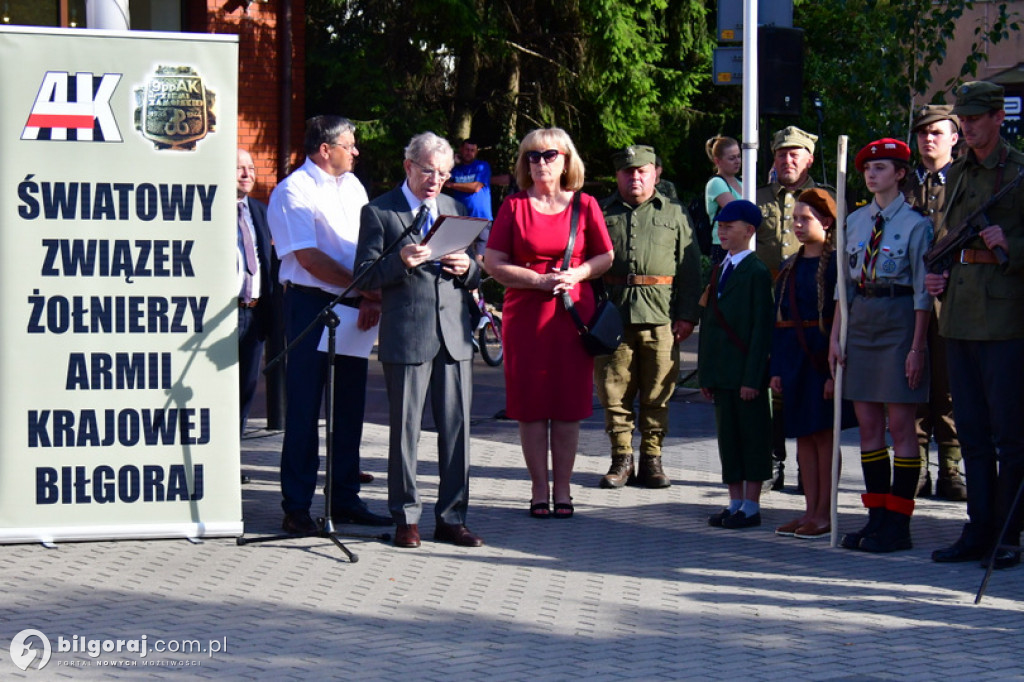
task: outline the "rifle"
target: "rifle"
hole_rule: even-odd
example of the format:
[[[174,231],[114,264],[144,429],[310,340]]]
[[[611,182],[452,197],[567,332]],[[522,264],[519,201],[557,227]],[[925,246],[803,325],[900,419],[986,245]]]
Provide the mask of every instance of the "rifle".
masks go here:
[[[1017,176],[974,211],[955,229],[950,231],[933,245],[924,255],[924,262],[928,271],[934,274],[941,274],[950,269],[968,242],[978,235],[980,231],[992,224],[986,212],[1024,180],[1024,168],[1021,168]],[[999,264],[1005,264],[1008,260],[1008,255],[1003,248],[998,246],[992,249]]]

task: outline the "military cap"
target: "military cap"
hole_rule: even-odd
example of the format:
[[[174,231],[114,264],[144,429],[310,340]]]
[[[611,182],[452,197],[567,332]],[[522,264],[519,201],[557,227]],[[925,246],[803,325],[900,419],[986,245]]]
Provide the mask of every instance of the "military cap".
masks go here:
[[[725,205],[718,214],[717,219],[718,223],[725,222],[742,221],[758,228],[762,221],[762,214],[759,208],[752,202],[745,200],[734,200]]]
[[[626,168],[633,168],[656,163],[656,156],[653,147],[646,145],[631,145],[615,152],[612,157],[613,163],[616,171]]]
[[[965,83],[957,87],[954,92],[956,96],[956,102],[952,112],[959,116],[971,116],[983,114],[992,111],[1002,110],[1004,106],[1004,87],[985,81],[974,81]]]
[[[911,152],[907,144],[899,140],[891,138],[883,138],[870,143],[860,150],[855,158],[855,167],[858,172],[863,172],[864,166],[868,161],[881,160],[897,160],[909,163]]]
[[[780,149],[794,147],[804,148],[813,155],[818,137],[794,126],[789,126],[775,133],[771,144],[771,148],[773,153]]]
[[[951,120],[959,129],[959,123],[957,118],[952,112],[953,108],[952,105],[925,104],[917,108],[914,113],[911,131],[915,132],[924,127],[943,120]]]

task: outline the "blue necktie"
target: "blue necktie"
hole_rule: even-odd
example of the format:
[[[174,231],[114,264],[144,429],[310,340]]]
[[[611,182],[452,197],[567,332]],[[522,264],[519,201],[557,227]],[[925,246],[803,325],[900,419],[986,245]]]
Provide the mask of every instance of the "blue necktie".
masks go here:
[[[718,285],[718,295],[720,296],[722,291],[724,288],[726,283],[734,268],[731,258],[726,264],[721,275]]]
[[[421,238],[425,238],[429,232],[434,222],[433,211],[432,213],[433,206],[428,203],[423,204],[427,209],[427,214],[424,221],[421,234]]]

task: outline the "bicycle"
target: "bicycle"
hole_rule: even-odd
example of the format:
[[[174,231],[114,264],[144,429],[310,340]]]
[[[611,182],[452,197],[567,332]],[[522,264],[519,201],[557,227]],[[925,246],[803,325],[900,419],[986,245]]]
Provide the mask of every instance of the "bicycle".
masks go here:
[[[486,302],[481,289],[474,291],[474,297],[481,315],[474,340],[474,344],[480,352],[481,356],[487,365],[494,367],[500,366],[503,362],[502,323],[500,314],[495,311],[493,307]]]

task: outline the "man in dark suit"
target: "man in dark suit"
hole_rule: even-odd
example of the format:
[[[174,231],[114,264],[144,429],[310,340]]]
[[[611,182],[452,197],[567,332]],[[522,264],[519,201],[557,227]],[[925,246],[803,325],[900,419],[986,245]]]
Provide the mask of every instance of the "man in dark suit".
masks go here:
[[[238,271],[239,279],[238,318],[240,414],[240,432],[244,432],[246,422],[257,388],[264,341],[270,329],[271,299],[275,285],[271,274],[273,254],[265,204],[248,196],[256,183],[256,171],[252,157],[246,150],[238,149],[237,154],[236,180],[237,184]],[[242,482],[249,482],[243,474]]]
[[[440,486],[435,512],[435,539],[463,546],[480,546],[484,542],[466,528],[465,522],[468,503],[469,429],[473,321],[471,314],[474,304],[469,291],[479,285],[479,266],[465,251],[443,256],[438,260],[427,245],[421,245],[422,236],[439,215],[462,215],[465,207],[440,192],[454,164],[454,154],[447,141],[430,132],[414,136],[405,151],[405,182],[362,208],[355,274],[367,273],[364,287],[381,290],[382,304],[378,352],[383,367],[389,402],[390,437],[388,471],[389,509],[397,525],[395,546],[411,548],[420,546],[418,523],[423,509],[416,485],[417,446],[425,398],[430,388],[433,417],[438,429]],[[422,230],[402,237],[422,214]],[[384,254],[379,263],[374,262],[397,239],[401,249]]]

